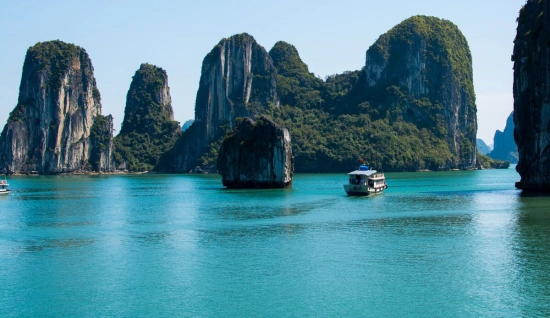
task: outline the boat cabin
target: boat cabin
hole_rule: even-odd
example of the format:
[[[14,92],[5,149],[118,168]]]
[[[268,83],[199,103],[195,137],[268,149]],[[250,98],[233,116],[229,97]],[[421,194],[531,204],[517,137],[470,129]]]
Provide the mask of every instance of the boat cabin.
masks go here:
[[[378,175],[376,170],[369,169],[369,166],[361,165],[358,170],[349,173],[349,184],[358,185],[365,185],[374,186],[379,180],[384,181],[384,178],[382,174]]]
[[[7,194],[11,192],[12,191],[8,189],[9,183],[8,185],[7,180],[0,180],[0,194]]]
[[[358,170],[348,173],[349,180],[349,184],[344,186],[345,191],[350,195],[367,195],[373,193],[379,193],[386,189],[387,187],[384,174],[383,173],[379,173],[375,170],[371,170],[367,165],[361,165]]]

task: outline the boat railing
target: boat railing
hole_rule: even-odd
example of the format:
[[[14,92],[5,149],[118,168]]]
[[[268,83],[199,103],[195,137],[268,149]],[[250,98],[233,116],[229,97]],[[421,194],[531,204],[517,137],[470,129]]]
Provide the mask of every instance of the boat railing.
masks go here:
[[[374,174],[371,176],[369,177],[372,178],[384,178],[384,174],[382,173],[378,173]]]

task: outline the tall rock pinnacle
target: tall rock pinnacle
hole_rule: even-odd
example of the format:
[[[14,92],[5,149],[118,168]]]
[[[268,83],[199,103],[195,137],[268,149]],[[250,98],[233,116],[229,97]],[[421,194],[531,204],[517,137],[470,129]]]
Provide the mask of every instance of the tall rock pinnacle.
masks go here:
[[[9,172],[18,172],[59,173],[90,169],[90,153],[94,151],[98,154],[109,149],[93,150],[89,140],[91,128],[96,118],[101,115],[100,96],[93,73],[92,63],[85,50],[75,45],[57,40],[39,43],[28,49],[23,68],[18,103],[11,113],[1,136],[0,149],[0,160],[3,168]],[[99,171],[109,170],[109,167],[102,165],[96,166]],[[106,131],[108,139],[112,139],[112,130]],[[110,162],[108,157],[103,163]]]
[[[450,155],[446,166],[437,168],[473,168],[476,164],[476,146],[477,120],[471,56],[467,41],[456,25],[449,21],[427,16],[414,16],[402,22],[380,37],[367,51],[365,72],[368,92],[372,100],[371,104],[376,107],[386,108],[395,116],[402,117],[404,121],[412,122],[420,128],[429,129],[437,136],[446,140],[449,145]],[[385,99],[376,99],[381,95]],[[380,94],[385,91],[389,94]]]
[[[516,168],[521,177],[521,181],[515,185],[525,190],[537,190],[550,191],[550,41],[550,2],[528,0],[519,13],[517,31],[512,59],[514,63],[514,83],[513,87],[514,99],[514,138],[518,148],[519,159]]]
[[[125,114],[120,133],[115,139],[115,155],[118,165],[125,165],[130,171],[147,171],[153,169],[162,154],[172,148],[174,144],[181,134],[181,130],[178,122],[174,121],[173,109],[171,103],[170,89],[168,85],[168,77],[166,71],[159,67],[144,62],[135,73],[127,94]]]
[[[253,37],[246,33],[242,33],[221,40],[206,56],[203,61],[201,75],[195,105],[195,122],[183,135],[171,152],[166,154],[158,168],[165,171],[186,172],[200,164],[199,159],[205,152],[212,141],[223,138],[227,130],[235,126],[237,117],[248,117],[255,118],[264,113],[269,107],[278,105],[276,85],[277,81],[277,72],[269,55],[265,49],[257,43]]]

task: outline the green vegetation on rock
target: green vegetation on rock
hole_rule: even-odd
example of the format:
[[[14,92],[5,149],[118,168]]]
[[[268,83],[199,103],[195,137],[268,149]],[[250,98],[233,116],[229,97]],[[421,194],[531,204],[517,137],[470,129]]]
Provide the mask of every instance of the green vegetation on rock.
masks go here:
[[[478,138],[476,141],[477,148],[477,152],[481,154],[487,154],[491,152],[491,148],[481,139]]]
[[[120,133],[115,139],[115,161],[118,165],[125,161],[129,171],[150,171],[157,164],[161,154],[172,148],[176,140],[182,133],[178,122],[173,120],[173,114],[166,73],[163,69],[149,64],[142,64],[140,68],[135,74],[128,92],[124,119]]]
[[[61,86],[62,79],[68,71],[77,56],[82,69],[86,68],[89,60],[89,58],[85,50],[78,46],[58,40],[53,41],[40,42],[28,49],[23,69],[27,69],[33,72],[44,72],[44,75],[50,80],[46,83],[48,88],[56,90]],[[99,91],[95,92],[99,99]]]
[[[276,43],[266,57],[263,52],[249,34],[240,34],[223,40],[205,57],[196,102],[196,121],[178,143],[177,149],[167,153],[157,170],[186,172],[198,165],[203,169],[212,171],[219,144],[227,130],[217,128],[235,123],[236,118],[266,116],[290,131],[296,172],[331,172],[351,170],[362,158],[379,170],[398,171],[465,169],[474,168],[476,164],[476,140],[477,124],[472,72],[471,56],[466,39],[455,25],[448,21],[432,17],[416,16],[402,22],[380,37],[367,51],[366,64],[362,69],[328,76],[324,81],[310,72],[293,45],[282,41]],[[252,88],[249,102],[242,107],[243,89],[231,92],[227,88],[212,87],[212,83],[243,82],[245,77],[234,71],[229,79],[219,71],[224,62],[237,70],[244,69],[244,44],[245,40],[262,62],[253,64],[250,71]],[[226,55],[223,63],[219,60],[222,54]]]
[[[113,119],[111,115],[106,116],[99,114],[95,119],[90,131],[90,144],[92,145],[91,150],[89,161],[91,168],[95,171],[100,171],[100,161],[101,153],[111,144],[112,140],[112,121]]]
[[[208,171],[212,171],[215,169],[216,163],[218,156],[218,152],[223,141],[227,134],[231,131],[228,124],[223,125],[219,128],[219,132],[212,142],[210,142],[205,152],[199,159],[198,164],[206,170]],[[237,118],[237,126],[238,124],[239,118]]]
[[[88,68],[90,61],[88,55],[84,49],[76,45],[58,40],[50,41],[40,42],[29,48],[27,52],[23,68],[24,73],[21,77],[29,79],[32,78],[36,79],[41,76],[47,79],[45,86],[47,92],[53,96],[57,94],[64,78],[75,61],[79,63],[78,68],[83,70]],[[22,122],[26,119],[24,110],[28,107],[35,107],[36,101],[31,98],[24,100],[20,100],[19,102],[9,115],[8,121],[18,121]],[[94,83],[92,95],[95,99],[100,100],[100,93]]]
[[[495,159],[483,154],[478,154],[478,158],[480,166],[485,169],[489,168],[496,169],[505,169],[509,168],[511,162],[507,161],[503,161]]]
[[[379,38],[366,54],[375,59],[379,57],[387,68],[388,77],[369,86],[366,75],[367,69],[328,76],[324,82],[313,75],[301,60],[295,47],[284,42],[278,42],[270,52],[278,73],[277,88],[281,103],[280,107],[271,107],[268,115],[276,122],[289,129],[292,139],[296,172],[346,171],[352,168],[363,158],[376,168],[388,171],[411,171],[427,169],[436,170],[470,166],[469,158],[475,158],[475,135],[477,128],[475,121],[475,97],[472,78],[471,59],[468,44],[456,26],[448,21],[431,17],[417,16],[406,20]],[[473,108],[474,121],[464,125],[458,132],[460,153],[455,153],[451,143],[452,138],[446,106],[452,102],[460,102]],[[408,70],[416,66],[410,64],[408,55],[424,54],[426,69],[420,71],[425,90],[420,89],[416,92],[403,83],[406,79],[418,74]],[[464,114],[460,121],[468,122],[473,114]],[[439,73],[444,73],[442,82]]]
[[[277,93],[281,104],[291,106],[297,106],[303,108],[318,108],[324,101],[323,94],[324,90],[323,85],[323,81],[315,76],[314,74],[309,72],[307,65],[301,60],[297,50],[294,46],[282,41],[278,41],[274,46],[269,53],[277,70]]]
[[[348,114],[336,116],[331,115],[321,110],[303,110],[286,105],[274,110],[271,115],[274,120],[289,130],[292,137],[296,171],[301,172],[344,172],[354,168],[361,158],[376,168],[387,171],[413,171],[425,169],[438,170],[452,157],[447,144],[424,128],[419,130],[415,125],[403,121],[391,123],[386,119],[372,120],[367,114],[357,115]]]
[[[397,120],[406,120],[420,127],[429,129],[437,136],[451,143],[459,134],[449,130],[449,114],[454,113],[450,107],[454,104],[467,105],[461,109],[457,119],[459,124],[464,126],[462,132],[467,141],[459,141],[462,153],[456,153],[457,158],[473,158],[472,146],[475,142],[475,136],[477,128],[476,121],[475,95],[473,83],[472,63],[471,54],[466,40],[456,25],[446,20],[423,16],[414,16],[402,22],[383,35],[368,49],[367,56],[371,62],[386,68],[386,77],[379,80],[366,91],[371,105],[377,107],[380,115]]]

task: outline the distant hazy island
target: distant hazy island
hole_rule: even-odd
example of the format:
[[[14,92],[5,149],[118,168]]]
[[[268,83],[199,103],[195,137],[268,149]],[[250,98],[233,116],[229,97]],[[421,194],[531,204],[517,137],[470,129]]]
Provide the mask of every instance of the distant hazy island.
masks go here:
[[[264,116],[289,129],[296,172],[339,172],[351,170],[361,158],[381,171],[402,171],[472,169],[487,167],[502,167],[500,163],[478,156],[476,146],[477,118],[470,49],[466,40],[456,25],[449,21],[427,16],[413,16],[384,33],[367,51],[363,69],[329,76],[323,80],[311,73],[293,45],[280,41],[268,52],[250,35],[245,33],[222,39],[204,58],[195,107],[195,120],[182,128],[174,119],[167,72],[158,66],[143,63],[136,72],[128,90],[125,114],[120,133],[114,137],[112,117],[101,115],[101,96],[95,82],[91,60],[83,48],[60,41],[40,42],[28,49],[23,68],[19,98],[0,137],[0,163],[6,173],[27,173],[31,171],[44,174],[87,172],[146,171],[186,173],[198,168],[202,171],[216,172],[216,162],[221,142],[227,133],[234,128],[238,118]]]

